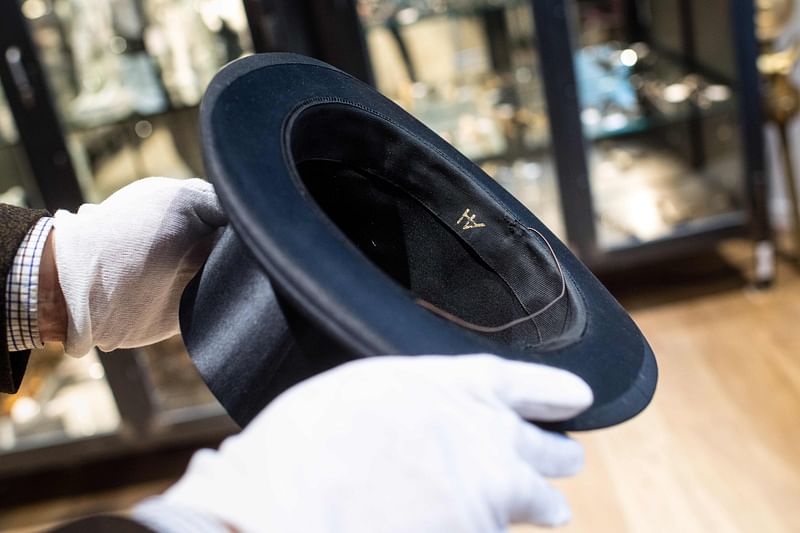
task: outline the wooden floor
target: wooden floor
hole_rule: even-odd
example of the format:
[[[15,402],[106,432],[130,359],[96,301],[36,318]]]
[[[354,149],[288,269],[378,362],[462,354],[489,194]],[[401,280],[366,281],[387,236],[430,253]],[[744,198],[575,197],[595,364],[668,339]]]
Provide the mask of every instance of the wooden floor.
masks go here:
[[[756,293],[721,271],[707,270],[685,284],[651,279],[652,286],[643,288],[638,284],[620,292],[620,296],[651,343],[659,360],[660,380],[652,406],[636,419],[611,429],[577,435],[587,450],[587,469],[577,478],[557,482],[572,503],[575,520],[561,531],[632,533],[688,532],[800,532],[800,275],[784,265],[775,289]],[[6,515],[5,525],[29,532],[34,524],[53,520],[61,507],[77,514],[93,504],[95,508],[124,507],[141,495],[161,489],[164,484],[154,484],[99,498],[41,504]],[[749,255],[735,245],[725,252],[732,261],[747,263]],[[537,529],[519,526],[514,533],[529,533]]]
[[[560,532],[688,533],[693,532],[800,532],[800,276],[790,268],[782,268],[777,287],[760,293],[746,288],[729,288],[713,294],[650,306],[633,311],[634,318],[649,340],[658,358],[660,377],[654,401],[642,415],[618,427],[575,436],[586,448],[586,469],[579,477],[558,483],[573,504],[574,522]],[[622,302],[634,308],[653,295],[633,295]],[[727,251],[734,261],[749,260],[739,247]],[[518,529],[517,533],[534,531],[527,527]]]

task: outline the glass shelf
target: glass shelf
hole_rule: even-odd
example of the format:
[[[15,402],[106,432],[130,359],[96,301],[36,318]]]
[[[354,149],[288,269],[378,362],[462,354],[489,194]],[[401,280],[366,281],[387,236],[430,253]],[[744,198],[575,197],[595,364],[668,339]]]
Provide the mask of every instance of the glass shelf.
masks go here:
[[[575,67],[582,109],[581,117],[585,136],[591,140],[599,140],[645,132],[649,130],[691,120],[699,120],[724,113],[737,112],[734,92],[729,85],[689,71],[674,58],[654,51],[647,44],[640,42],[627,45],[615,42],[584,47],[575,53]]]
[[[596,144],[591,152],[590,167],[593,171],[592,181],[600,240],[610,248],[639,243],[666,237],[679,227],[740,210],[737,175],[738,160],[732,157],[722,161],[700,173],[691,170],[681,158],[668,149],[642,140],[630,140]]]
[[[454,18],[473,17],[486,10],[516,7],[529,3],[528,0],[360,0],[358,8],[364,25],[367,29],[377,26],[400,25],[406,26],[421,22],[431,18],[444,16]]]

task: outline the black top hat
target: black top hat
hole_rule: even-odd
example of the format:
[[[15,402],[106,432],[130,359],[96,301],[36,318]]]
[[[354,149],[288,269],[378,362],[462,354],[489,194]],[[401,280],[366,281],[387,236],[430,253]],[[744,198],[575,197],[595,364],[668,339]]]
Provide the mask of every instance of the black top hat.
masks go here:
[[[189,351],[207,384],[236,421],[244,425],[280,392],[305,378],[351,359],[386,354],[459,354],[483,352],[568,369],[586,380],[596,396],[592,408],[573,419],[553,426],[561,430],[593,429],[622,422],[645,408],[654,393],[657,371],[652,351],[632,320],[600,283],[536,217],[480,169],[425,126],[369,86],[322,62],[287,53],[246,57],[225,67],[211,82],[202,104],[201,123],[205,163],[231,224],[204,267],[183,295],[180,324]]]

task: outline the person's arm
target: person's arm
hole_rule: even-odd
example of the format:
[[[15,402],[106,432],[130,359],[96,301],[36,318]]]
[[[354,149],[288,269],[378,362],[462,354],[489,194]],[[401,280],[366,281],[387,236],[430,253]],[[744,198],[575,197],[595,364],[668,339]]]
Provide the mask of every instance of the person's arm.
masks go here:
[[[66,309],[65,353],[79,357],[95,347],[107,352],[119,348],[131,348],[154,343],[179,333],[178,310],[182,291],[206,259],[215,241],[217,230],[228,222],[211,184],[199,179],[145,178],[124,187],[99,204],[85,204],[75,213],[56,211],[54,218],[54,262]],[[60,298],[57,289],[52,293],[56,325],[51,333],[61,335],[62,316],[58,315]]]
[[[546,479],[575,475],[583,465],[583,452],[580,444],[562,435],[546,431],[525,420],[554,421],[572,418],[592,404],[592,391],[579,377],[560,369],[485,355],[462,356],[373,357],[345,364],[302,382],[277,398],[238,435],[228,438],[217,451],[203,450],[195,454],[184,477],[163,495],[146,501],[135,509],[132,517],[159,533],[190,531],[224,532],[297,531],[320,533],[433,533],[457,531],[463,533],[502,533],[513,523],[531,523],[553,527],[570,521],[570,509],[563,495]]]
[[[41,252],[38,239],[48,230],[47,218],[48,212],[41,210],[35,210],[0,204],[0,336],[0,393],[15,393],[18,389],[26,368],[30,351],[34,345],[30,339],[38,336],[32,330],[37,326],[35,316],[37,297],[35,290],[37,284],[30,281],[38,279],[38,262]]]
[[[84,204],[77,213],[58,211],[52,219],[47,212],[0,205],[0,303],[0,321],[3,338],[0,356],[0,392],[13,393],[19,388],[31,348],[41,347],[47,341],[63,342],[67,354],[81,356],[95,346],[107,351],[122,347],[140,346],[162,340],[178,332],[178,305],[182,290],[205,259],[214,241],[216,230],[227,222],[211,184],[198,179],[184,180],[161,178],[147,178],[126,186],[100,204]]]

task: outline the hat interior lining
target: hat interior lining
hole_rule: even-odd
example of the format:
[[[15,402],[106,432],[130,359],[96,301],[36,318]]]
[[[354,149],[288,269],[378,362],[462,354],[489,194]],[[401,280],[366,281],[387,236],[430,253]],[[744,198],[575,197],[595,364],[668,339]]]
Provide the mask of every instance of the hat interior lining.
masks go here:
[[[510,217],[503,205],[455,163],[393,123],[366,110],[343,103],[328,103],[307,107],[294,117],[288,135],[297,175],[318,206],[351,243],[377,267],[413,294],[464,320],[486,326],[501,325],[540,310],[559,296],[562,286],[561,273],[545,242]],[[568,284],[567,295],[539,316],[503,331],[483,335],[522,351],[578,328],[577,302]]]

